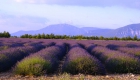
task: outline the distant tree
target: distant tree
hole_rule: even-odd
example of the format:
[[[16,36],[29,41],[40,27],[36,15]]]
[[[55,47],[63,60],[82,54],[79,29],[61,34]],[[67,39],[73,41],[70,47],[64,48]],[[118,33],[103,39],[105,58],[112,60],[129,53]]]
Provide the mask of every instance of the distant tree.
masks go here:
[[[41,34],[38,34],[37,37],[37,39],[41,39]]]
[[[47,35],[46,33],[45,38],[48,39],[50,38],[48,33]]]
[[[10,33],[5,31],[2,33],[0,33],[0,37],[4,37],[7,38],[11,37]]]
[[[54,39],[55,37],[55,35],[51,33],[49,37],[50,39]]]
[[[2,35],[4,34],[0,33],[0,37],[4,36]]]
[[[32,38],[37,39],[37,35],[35,34],[36,35],[32,35]]]
[[[23,35],[21,35],[20,38],[25,38],[25,36]]]
[[[125,38],[128,40],[132,40],[133,39],[129,36]]]
[[[12,36],[11,35],[8,31],[7,33],[7,36],[8,38]]]
[[[3,34],[3,35],[5,38],[9,38],[11,36],[9,32],[4,31]]]
[[[42,39],[45,39],[45,35],[44,32],[41,36]]]
[[[100,37],[96,36],[87,36],[79,35],[75,36],[61,35],[47,34],[42,33],[44,34],[39,34],[35,35],[25,34],[20,37],[23,38],[29,38],[42,39],[40,38],[45,39],[79,39],[79,40],[83,39],[94,40],[140,40],[140,39],[137,39],[139,38],[135,35],[132,39],[130,36],[126,37],[124,37],[120,38],[115,36],[116,37],[107,37],[109,38],[101,36]],[[8,37],[11,35],[7,32],[2,32],[4,33],[0,33],[0,37]]]
[[[104,37],[102,36],[99,37],[100,40],[104,40]]]
[[[126,40],[126,38],[124,37],[122,37],[121,40]]]
[[[25,38],[29,38],[28,35],[29,34],[25,34]]]
[[[32,35],[28,35],[28,38],[33,38],[33,36]]]
[[[83,37],[82,35],[78,35],[80,36],[76,36],[78,37],[76,38],[80,40],[84,38]]]
[[[135,35],[133,39],[134,40],[138,40],[137,35]]]
[[[99,37],[98,36],[95,37],[96,40],[99,40]],[[93,38],[94,38],[94,37]]]
[[[113,39],[114,40],[121,40],[119,38],[115,36]]]

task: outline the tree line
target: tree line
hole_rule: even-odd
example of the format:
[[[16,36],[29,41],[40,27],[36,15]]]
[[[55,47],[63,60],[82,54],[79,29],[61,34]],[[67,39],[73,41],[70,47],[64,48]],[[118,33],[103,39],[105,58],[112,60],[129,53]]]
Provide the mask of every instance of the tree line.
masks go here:
[[[4,32],[0,32],[0,38],[7,38],[11,37],[10,33],[5,31]]]
[[[65,35],[61,35],[47,34],[42,33],[44,34],[34,34],[36,35],[26,34],[22,35],[19,37],[15,36],[11,36],[11,34],[9,32],[5,31],[4,32],[0,32],[0,38],[8,38],[12,37],[17,38],[28,38],[33,39],[31,38],[36,39],[76,39],[80,40],[84,39],[91,40],[135,40],[140,41],[140,40],[136,35],[133,37],[127,36],[129,37],[124,37],[120,38],[115,36],[116,37],[110,37],[106,38],[108,37],[98,36],[85,36],[81,35],[73,36]]]
[[[99,36],[87,36],[79,35],[75,36],[61,35],[47,34],[43,34],[45,33],[41,34],[34,34],[36,35],[25,34],[19,37],[22,38],[28,38],[41,39],[76,39],[80,40],[84,39],[93,40],[140,40],[140,39],[137,39],[139,38],[135,35],[134,37],[127,36],[129,37],[124,37],[120,38],[115,36],[116,37],[109,37],[109,38],[101,36],[97,37]]]

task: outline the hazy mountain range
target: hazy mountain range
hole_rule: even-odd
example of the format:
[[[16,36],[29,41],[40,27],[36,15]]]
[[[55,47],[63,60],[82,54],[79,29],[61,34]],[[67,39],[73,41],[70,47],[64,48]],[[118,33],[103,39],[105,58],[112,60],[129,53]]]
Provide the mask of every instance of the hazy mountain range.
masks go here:
[[[42,29],[33,31],[20,31],[13,33],[12,32],[12,36],[20,36],[24,34],[39,34],[37,33],[43,34],[41,33],[49,34],[54,33],[52,34],[61,35],[77,35],[92,36],[97,36],[112,37],[116,36],[119,37],[125,37],[130,36],[132,37],[136,35],[139,37],[140,37],[140,23],[138,24],[133,24],[127,25],[123,27],[116,29],[104,29],[93,27],[85,27],[79,28],[76,26],[75,26],[68,24],[58,24],[50,25]]]

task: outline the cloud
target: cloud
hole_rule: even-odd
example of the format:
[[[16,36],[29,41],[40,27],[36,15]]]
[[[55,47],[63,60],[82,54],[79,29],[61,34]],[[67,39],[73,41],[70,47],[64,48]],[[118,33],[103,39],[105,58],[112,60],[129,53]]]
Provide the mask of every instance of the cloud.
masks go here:
[[[126,7],[137,8],[138,9],[139,8],[140,10],[140,1],[138,0],[15,0],[16,2],[21,3],[27,3],[42,4],[57,5],[63,5],[78,6],[98,6],[102,7],[111,6],[122,6]]]
[[[91,26],[91,27],[117,28],[117,27],[121,27],[125,25],[127,25],[133,23],[133,22],[139,22],[140,19],[139,17],[140,17],[139,13],[140,14],[140,11],[136,9],[130,9],[131,8],[121,7],[121,6],[110,6],[108,5],[109,7],[100,7],[100,6],[105,6],[105,3],[108,3],[109,4],[109,1],[108,2],[105,2],[107,0],[104,0],[105,3],[102,2],[99,2],[100,0],[99,1],[96,1],[98,3],[98,6],[100,4],[100,6],[98,7],[96,6],[89,6],[89,4],[93,5],[93,4],[97,5],[97,4],[94,3],[90,3],[88,2],[86,3],[86,2],[84,3],[85,0],[80,0],[84,2],[80,3],[79,2],[75,2],[72,0],[62,2],[63,0],[59,0],[61,2],[55,1],[55,0],[42,0],[42,2],[40,0],[16,0],[16,3],[15,4],[3,4],[1,3],[1,5],[0,5],[0,31],[9,30],[10,32],[14,32],[19,30],[34,30],[34,29],[40,29],[40,28],[46,27],[47,25],[50,25],[50,24],[58,24],[58,23],[68,23],[68,24],[71,24],[76,26]],[[125,1],[122,1],[122,3],[118,2],[117,0],[114,0],[114,2],[112,2],[110,1],[110,5],[113,5],[115,3],[115,4],[119,4],[120,5],[124,4]],[[71,6],[62,6],[62,5],[71,5]],[[130,19],[133,20],[133,22],[130,22]],[[125,4],[127,4],[130,3],[131,1],[128,1],[128,3]],[[51,4],[57,4],[57,5],[51,5]],[[138,3],[135,3],[135,6],[136,4],[138,5]],[[87,1],[91,1],[92,2],[91,0],[87,0]],[[42,4],[38,4],[38,3],[42,3]],[[76,6],[72,6],[72,5],[76,5]],[[4,13],[3,14],[1,14],[4,11]],[[101,5],[101,3],[102,3],[103,5]],[[50,4],[49,6],[48,4]],[[88,4],[88,6],[86,4]]]
[[[3,14],[0,13],[0,32],[3,31],[8,31],[12,33],[20,30],[35,30],[43,28],[46,26],[46,22],[47,22],[49,21],[45,18],[38,17],[26,16],[15,16],[11,15]]]
[[[14,0],[15,2],[22,3],[47,3],[47,0]]]
[[[63,6],[57,5],[35,4],[20,4],[16,5],[10,4],[7,6],[8,5],[3,5],[0,9],[4,10],[3,9],[3,8],[7,10],[4,14],[6,13],[11,15],[2,15],[3,19],[1,19],[0,27],[3,26],[8,26],[13,29],[15,28],[17,31],[16,27],[20,30],[26,30],[37,29],[45,27],[48,25],[52,24],[65,23],[71,24],[77,26],[88,26],[95,27],[114,28],[121,27],[123,26],[132,23],[128,20],[133,20],[133,22],[139,22],[139,18],[140,11],[139,10],[127,8],[115,6],[116,7],[104,7],[82,6]],[[118,24],[119,25],[114,25],[114,24]],[[6,22],[8,23],[4,23],[4,21]],[[14,31],[16,30],[12,30],[12,32]],[[44,20],[48,19],[47,20],[47,21]],[[9,16],[12,15],[14,16]],[[33,16],[35,17],[30,17]]]
[[[15,0],[16,2],[21,3],[23,1],[21,0]]]

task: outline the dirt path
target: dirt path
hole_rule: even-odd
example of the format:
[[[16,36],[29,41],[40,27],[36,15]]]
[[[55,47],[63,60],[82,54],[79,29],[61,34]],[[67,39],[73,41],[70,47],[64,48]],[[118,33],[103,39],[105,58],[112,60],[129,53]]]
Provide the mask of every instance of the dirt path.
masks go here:
[[[23,76],[15,75],[10,72],[5,72],[7,73],[0,73],[0,80],[140,80],[140,75],[132,74],[123,74],[119,75],[121,74],[112,75],[98,76],[87,75],[85,76],[81,74],[77,75],[72,75],[74,76],[67,74],[63,74],[58,76],[52,75],[54,76],[48,76],[46,75],[37,77],[29,76]]]

